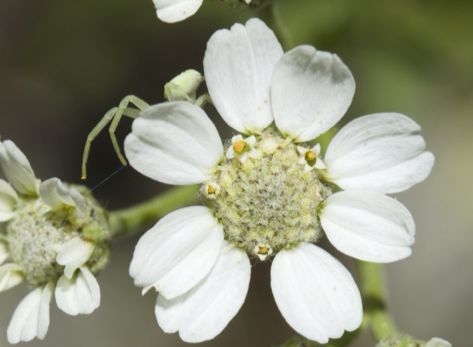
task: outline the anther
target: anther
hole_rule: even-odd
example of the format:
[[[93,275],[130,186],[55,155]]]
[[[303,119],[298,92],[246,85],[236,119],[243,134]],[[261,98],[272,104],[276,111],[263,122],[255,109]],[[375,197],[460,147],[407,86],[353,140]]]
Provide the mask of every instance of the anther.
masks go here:
[[[263,246],[259,246],[258,252],[259,254],[263,254],[264,255],[268,253],[269,249],[268,247]]]
[[[235,143],[233,147],[234,149],[237,153],[241,153],[244,149],[245,145],[243,141],[240,140],[236,142]]]
[[[268,245],[257,245],[259,246],[255,246],[254,251],[261,261],[264,261],[267,257],[273,253],[273,252],[272,248]]]
[[[313,166],[315,165],[317,158],[316,154],[312,151],[307,151],[305,154],[305,159],[308,164],[308,165]]]
[[[216,187],[212,186],[213,185],[208,185],[207,190],[208,194],[214,194],[216,190]]]

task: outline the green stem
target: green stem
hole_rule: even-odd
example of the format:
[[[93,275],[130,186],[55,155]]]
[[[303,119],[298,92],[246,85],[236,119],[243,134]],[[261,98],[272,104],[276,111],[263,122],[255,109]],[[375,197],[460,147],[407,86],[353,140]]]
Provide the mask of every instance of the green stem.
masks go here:
[[[381,264],[372,263],[361,261],[357,261],[359,276],[361,284],[361,294],[363,299],[364,311],[368,316],[372,334],[377,341],[380,341],[398,334],[395,324],[389,315],[386,310],[386,302],[384,284],[384,278]]]
[[[286,51],[293,47],[293,41],[290,33],[286,26],[285,26],[277,0],[273,0],[273,1],[262,7],[259,13],[259,17],[265,21],[273,30],[281,44],[285,52]]]
[[[197,200],[198,186],[185,186],[181,187],[173,188],[162,194],[143,203],[121,210],[110,212],[109,217],[112,234],[113,239],[132,234],[156,221],[168,213],[182,207],[189,205]]]
[[[314,341],[301,337],[294,337],[285,342],[285,343],[279,347],[342,347],[349,346],[350,343],[355,340],[362,331],[366,328],[368,319],[367,321],[366,316],[365,316],[361,325],[359,328],[351,332],[345,332],[343,336],[339,339],[335,339],[331,340],[326,344],[320,344]]]

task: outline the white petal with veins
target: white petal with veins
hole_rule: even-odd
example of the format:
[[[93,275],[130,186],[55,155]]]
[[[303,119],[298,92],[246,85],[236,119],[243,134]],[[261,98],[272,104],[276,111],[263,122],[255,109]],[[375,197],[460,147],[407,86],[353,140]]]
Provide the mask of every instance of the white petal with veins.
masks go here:
[[[319,215],[323,229],[331,242],[337,249],[346,254],[359,259],[372,262],[392,262],[405,258],[411,254],[410,246],[414,243],[415,225],[411,214],[400,202],[383,194],[366,191],[341,191],[330,196],[324,203]]]
[[[245,299],[249,286],[251,267],[249,259],[245,252],[237,248],[230,243],[225,241],[215,265],[207,276],[197,285],[188,292],[169,301],[161,295],[158,296],[155,311],[158,323],[165,332],[172,333],[178,331],[183,341],[194,343],[205,341],[213,338],[223,330],[239,310]]]
[[[170,299],[185,293],[193,287],[207,275],[217,259],[223,240],[223,226],[217,222],[210,209],[203,206],[192,206],[175,211],[165,216],[152,228],[142,236],[136,247],[130,267],[130,274],[136,286],[144,287],[144,292],[154,287],[163,296]]]
[[[195,14],[202,4],[203,0],[153,0],[154,5],[155,5],[158,18],[164,22],[173,23],[181,21]]]
[[[0,265],[3,264],[8,257],[9,255],[7,247],[5,243],[1,241],[0,242]]]
[[[80,237],[75,237],[68,241],[63,244],[53,246],[55,251],[59,253],[57,254],[56,260],[59,264],[65,266],[64,272],[65,278],[71,279],[75,271],[80,267],[87,262],[91,255],[95,247],[90,243],[81,239]]]
[[[211,177],[216,170],[219,163],[223,158],[223,147],[220,137],[216,128],[205,113],[200,107],[184,101],[174,101],[151,106],[140,113],[140,117],[134,120],[132,127],[132,133],[128,135],[125,141],[125,153],[132,167],[144,175],[161,182],[174,185],[201,183]]]
[[[13,217],[18,200],[18,196],[14,189],[4,180],[0,179],[0,222],[4,222],[8,220]]]
[[[355,82],[350,71],[337,55],[326,52],[318,51],[313,46],[301,45],[284,54],[275,67],[271,87],[272,106],[276,125],[284,136],[292,138],[296,142],[302,142],[312,140],[325,132],[335,125],[343,116],[351,103],[355,90]]]
[[[328,169],[327,174],[327,179],[335,183],[345,190],[352,189],[370,190],[381,193],[395,193],[403,191],[422,181],[429,175],[434,163],[434,157],[432,153],[424,151],[425,147],[425,141],[419,133],[422,128],[410,118],[398,113],[381,113],[358,118],[350,122],[337,133],[329,145],[325,157],[325,163]]]
[[[327,343],[329,338],[340,338],[345,330],[352,331],[360,326],[363,313],[360,293],[351,275],[340,262],[325,251],[315,245],[307,243],[302,243],[292,249],[280,251],[276,256],[271,267],[271,286],[277,305],[283,316],[291,327],[303,336],[320,343]]]
[[[49,307],[54,288],[54,282],[50,282],[43,288],[39,287],[28,294],[19,304],[14,313],[7,330],[8,343],[15,344],[21,341],[30,341],[36,337],[42,340],[46,335],[49,325]]]
[[[21,266],[13,263],[8,263],[0,266],[0,292],[5,291],[17,285],[23,281],[24,277]]]
[[[283,53],[282,48],[273,32],[260,19],[251,19],[244,25],[235,23],[230,30],[225,29],[219,30],[213,34],[207,44],[204,60],[204,67],[206,83],[214,105],[226,123],[236,130],[243,133],[259,133],[273,121],[270,92],[271,77],[276,63]]]
[[[7,179],[16,190],[21,194],[34,196],[38,194],[38,182],[27,158],[13,142],[9,140],[6,140],[2,142],[0,140],[0,164]]]
[[[70,315],[85,314],[90,314],[97,308],[100,306],[100,289],[97,281],[94,275],[89,271],[87,267],[81,267],[71,279],[61,276],[57,284],[55,292],[56,300],[58,307],[66,313]]]
[[[41,199],[49,206],[54,209],[58,209],[65,205],[75,207],[75,214],[77,218],[83,218],[87,211],[87,207],[84,199],[82,195],[75,188],[69,187],[63,184],[59,178],[51,178],[41,183],[39,191]]]

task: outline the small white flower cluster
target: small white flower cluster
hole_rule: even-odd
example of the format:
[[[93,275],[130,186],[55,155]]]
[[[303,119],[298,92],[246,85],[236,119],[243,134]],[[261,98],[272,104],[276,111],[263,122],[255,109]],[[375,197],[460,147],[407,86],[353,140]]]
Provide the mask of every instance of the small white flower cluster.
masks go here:
[[[107,241],[97,239],[103,238],[104,221],[97,221],[97,216],[92,216],[88,208],[97,209],[92,202],[86,201],[79,191],[62,183],[58,178],[52,178],[41,183],[36,177],[26,157],[11,140],[0,142],[0,162],[4,173],[10,184],[0,179],[0,222],[5,224],[5,233],[0,234],[0,270],[0,291],[5,291],[24,281],[33,289],[21,302],[15,310],[7,331],[8,341],[13,344],[23,341],[29,341],[36,337],[40,339],[45,338],[49,325],[49,305],[54,292],[58,307],[66,313],[72,315],[92,313],[100,304],[100,289],[93,273],[98,273],[108,260],[108,249]]]
[[[216,128],[201,108],[184,101],[167,102],[149,107],[141,112],[125,142],[125,151],[131,166],[148,177],[169,184],[203,184],[202,189],[210,207],[194,206],[172,212],[161,220],[141,238],[136,247],[130,269],[135,285],[143,287],[143,293],[152,288],[159,292],[155,310],[158,323],[166,333],[178,332],[185,342],[198,342],[211,339],[221,332],[242,306],[248,290],[251,268],[249,255],[274,256],[271,272],[271,286],[277,304],[283,316],[296,331],[309,339],[324,343],[358,327],[362,319],[362,305],[359,291],[351,275],[338,260],[314,244],[322,228],[335,248],[357,259],[373,262],[393,262],[409,256],[414,242],[415,224],[409,211],[398,201],[386,195],[403,191],[422,181],[429,175],[434,163],[434,155],[426,151],[419,125],[406,116],[396,113],[381,113],[361,117],[349,123],[333,138],[322,161],[319,146],[311,147],[303,143],[313,140],[334,126],[346,112],[354,95],[355,83],[351,73],[338,56],[303,45],[284,53],[273,32],[259,19],[250,19],[245,26],[236,23],[230,30],[219,30],[209,40],[204,60],[205,79],[213,103],[226,123],[238,132],[226,152]],[[274,230],[273,220],[281,220],[284,231]],[[181,5],[193,3],[197,8],[201,1],[181,1]],[[275,237],[283,241],[275,246]],[[231,207],[223,213],[225,203]],[[299,233],[303,225],[308,232]]]

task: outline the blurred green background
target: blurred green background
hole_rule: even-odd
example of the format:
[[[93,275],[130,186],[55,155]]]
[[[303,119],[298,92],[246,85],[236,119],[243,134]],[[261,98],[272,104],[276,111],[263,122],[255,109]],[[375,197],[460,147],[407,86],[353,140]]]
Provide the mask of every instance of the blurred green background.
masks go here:
[[[354,101],[339,127],[355,117],[376,112],[395,111],[409,115],[423,127],[423,135],[436,158],[434,170],[426,182],[395,196],[410,209],[416,221],[417,235],[412,257],[386,266],[390,309],[402,330],[422,339],[440,336],[459,346],[472,346],[473,302],[473,24],[473,2],[426,0],[422,1],[314,0],[279,0],[281,14],[295,45],[310,44],[319,49],[337,53],[353,72],[357,85]],[[157,20],[152,0],[0,0],[0,134],[3,139],[12,139],[27,155],[38,177],[45,179],[56,176],[67,182],[80,183],[80,166],[83,147],[87,134],[109,108],[117,105],[125,95],[134,94],[151,103],[163,102],[163,85],[186,68],[201,70],[207,40],[216,29],[229,27],[236,21],[244,21],[255,13],[231,13],[216,2],[206,0],[196,15],[181,23],[170,25]],[[71,317],[59,311],[53,301],[51,305],[51,324],[45,340],[29,342],[29,346],[186,346],[177,335],[165,335],[154,320],[155,295],[150,293],[143,298],[128,275],[128,268],[138,236],[116,242],[110,265],[98,278],[102,294],[101,307],[90,316]],[[269,284],[270,264],[253,265],[252,280],[245,305],[220,336],[202,346],[276,346],[294,335],[276,308]],[[144,177],[128,167],[95,190],[95,196],[110,209],[123,208],[153,196],[168,187]],[[93,186],[121,166],[105,131],[92,145],[87,184]],[[6,345],[6,328],[14,310],[28,290],[24,285],[0,294],[0,346]],[[233,131],[221,121],[211,105],[205,109],[218,125],[223,140],[230,137]],[[321,244],[353,270],[352,261],[335,250],[325,241]],[[125,118],[119,128],[120,144],[130,129],[131,120]],[[367,333],[356,342],[359,347],[374,346]]]

